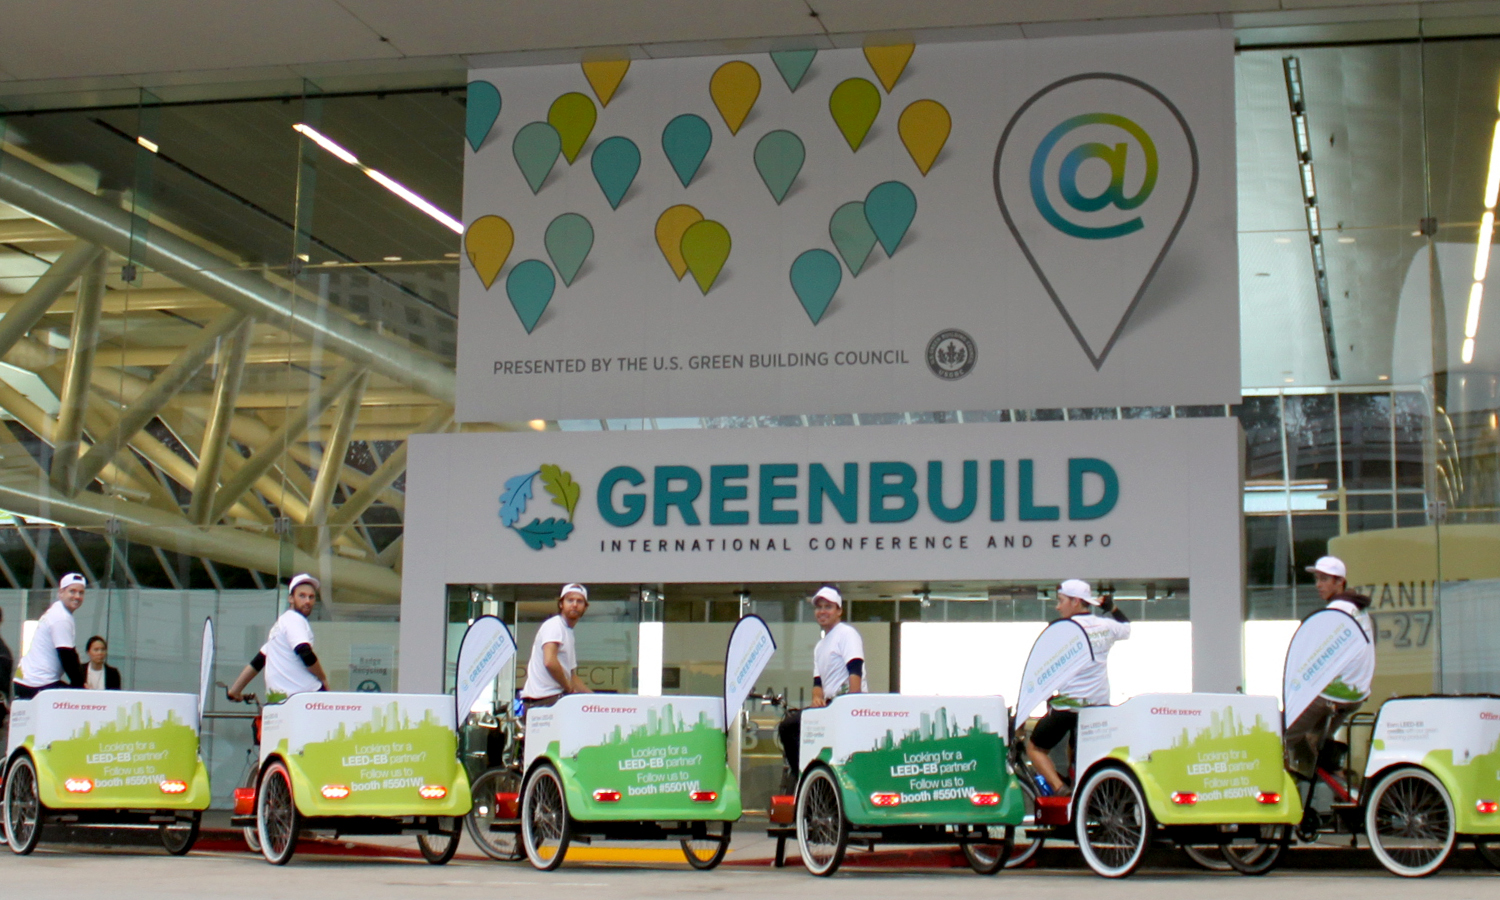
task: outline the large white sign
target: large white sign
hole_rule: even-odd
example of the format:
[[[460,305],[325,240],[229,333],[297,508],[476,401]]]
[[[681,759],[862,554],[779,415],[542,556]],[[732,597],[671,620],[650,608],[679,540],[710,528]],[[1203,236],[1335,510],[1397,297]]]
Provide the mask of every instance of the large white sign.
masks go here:
[[[1240,387],[1233,125],[1232,38],[1227,30],[1162,34],[868,48],[475,70],[468,97],[458,411],[461,420],[1063,407],[1236,402]]]
[[[1191,573],[1193,532],[1238,522],[1238,421],[1224,419],[636,432],[414,435],[408,473],[406,587],[437,577],[448,583],[892,580],[1099,577],[1184,577]]]

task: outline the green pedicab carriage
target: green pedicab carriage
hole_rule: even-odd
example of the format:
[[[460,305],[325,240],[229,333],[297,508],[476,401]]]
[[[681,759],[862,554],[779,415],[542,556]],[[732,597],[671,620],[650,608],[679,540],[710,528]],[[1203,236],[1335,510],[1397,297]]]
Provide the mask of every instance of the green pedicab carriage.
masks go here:
[[[211,794],[207,770],[199,754],[199,736],[208,680],[213,668],[213,630],[211,620],[205,623],[200,658],[200,694],[52,689],[13,705],[3,775],[4,826],[12,852],[23,855],[33,852],[46,825],[110,829],[156,829],[164,848],[173,855],[185,855],[197,840],[202,812],[209,806]]]
[[[518,828],[527,859],[539,870],[553,870],[562,864],[571,843],[591,843],[594,839],[635,841],[676,840],[693,869],[714,869],[727,854],[733,824],[742,814],[738,774],[728,758],[726,733],[731,709],[736,714],[776,647],[765,621],[752,615],[741,618],[731,635],[726,656],[724,697],[682,696],[653,697],[606,694],[575,694],[562,697],[551,707],[527,710],[524,749],[524,778],[520,802],[520,821],[514,826],[498,822],[489,827],[495,830]]]
[[[1283,767],[1280,707],[1276,698],[1230,694],[1142,694],[1114,707],[1080,707],[1075,752],[1076,789],[1071,797],[1039,796],[1029,773],[1025,782],[1032,811],[1028,836],[1034,849],[1044,840],[1075,840],[1091,869],[1101,876],[1117,878],[1133,874],[1152,843],[1173,843],[1185,847],[1220,846],[1225,861],[1242,874],[1257,875],[1273,869],[1303,812],[1295,783]],[[1093,654],[1083,628],[1067,619],[1052,622],[1039,637],[1028,659],[1016,713],[1016,727]],[[1019,771],[1029,772],[1018,752],[1012,758]]]
[[[1010,854],[1016,826],[1023,822],[1024,796],[1005,763],[1008,732],[1006,703],[999,697],[920,697],[884,694],[853,694],[840,697],[827,707],[803,710],[801,725],[800,772],[795,811],[796,834],[803,864],[815,875],[830,876],[840,867],[849,844],[959,844],[974,871],[989,875],[999,871]]]

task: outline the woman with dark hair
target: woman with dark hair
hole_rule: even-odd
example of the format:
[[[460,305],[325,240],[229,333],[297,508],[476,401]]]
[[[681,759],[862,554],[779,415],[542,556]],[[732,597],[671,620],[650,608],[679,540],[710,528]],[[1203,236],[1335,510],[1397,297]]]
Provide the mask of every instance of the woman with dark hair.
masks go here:
[[[85,688],[92,690],[121,690],[121,677],[118,669],[107,664],[108,643],[102,636],[91,636],[86,645],[86,651],[89,661],[85,671]]]

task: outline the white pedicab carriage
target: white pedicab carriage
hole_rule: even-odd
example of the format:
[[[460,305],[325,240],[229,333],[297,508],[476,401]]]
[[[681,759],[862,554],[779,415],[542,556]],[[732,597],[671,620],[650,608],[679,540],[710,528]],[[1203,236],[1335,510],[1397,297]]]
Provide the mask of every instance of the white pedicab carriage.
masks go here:
[[[840,867],[848,844],[959,844],[974,871],[991,875],[1003,868],[1025,810],[1024,796],[1006,765],[1008,711],[1002,697],[928,697],[885,694],[847,694],[823,708],[804,709],[801,722],[800,773],[795,811],[796,833],[802,862],[813,875],[830,876]]]
[[[289,862],[302,832],[322,832],[334,835],[416,835],[423,856],[430,864],[446,864],[456,852],[471,803],[469,782],[457,754],[456,709],[467,710],[515,652],[514,640],[501,621],[489,615],[476,620],[467,631],[459,652],[456,696],[440,695],[317,692],[299,694],[263,708],[259,774],[253,797],[237,791],[235,827],[255,826],[263,856],[277,866]]]
[[[185,855],[197,840],[202,812],[209,806],[211,794],[207,770],[198,753],[201,717],[213,664],[213,629],[211,620],[204,623],[199,694],[53,689],[13,704],[3,777],[4,826],[12,852],[29,855],[39,843],[44,826],[156,829],[166,850],[174,855]]]
[[[738,774],[728,763],[726,723],[740,709],[752,685],[776,649],[768,628],[758,616],[746,616],[736,625],[728,644],[723,697],[674,696],[648,697],[607,694],[575,694],[562,697],[551,707],[527,710],[523,783],[519,824],[512,826],[500,821],[490,826],[494,831],[518,827],[528,859],[539,870],[552,870],[562,864],[571,842],[590,843],[595,839],[639,841],[678,840],[687,862],[695,869],[715,869],[727,852],[733,824],[742,813]]]
[[[1090,868],[1104,877],[1124,877],[1135,871],[1151,843],[1166,840],[1182,846],[1223,845],[1225,861],[1244,874],[1262,874],[1273,867],[1303,812],[1294,781],[1283,766],[1280,709],[1276,698],[1226,694],[1144,694],[1112,707],[1079,708],[1074,768],[1077,788],[1071,798],[1031,797],[1037,811],[1031,835],[1034,847],[1047,838],[1076,840]],[[1066,619],[1052,622],[1039,637],[1027,661],[1015,727],[1093,654],[1086,634],[1078,624]],[[1027,787],[1034,794],[1035,788],[1028,772]]]

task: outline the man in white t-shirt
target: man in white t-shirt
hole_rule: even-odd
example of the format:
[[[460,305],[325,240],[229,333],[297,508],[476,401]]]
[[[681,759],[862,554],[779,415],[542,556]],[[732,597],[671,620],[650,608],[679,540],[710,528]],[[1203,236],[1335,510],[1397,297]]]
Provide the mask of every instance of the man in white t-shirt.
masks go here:
[[[815,708],[823,707],[845,693],[859,693],[868,692],[862,639],[856,628],[842,621],[843,601],[840,592],[834,586],[824,586],[813,594],[814,616],[823,633],[814,650],[813,684],[811,705]],[[778,727],[778,734],[793,780],[799,777],[800,711],[789,711]]]
[[[558,604],[559,613],[545,620],[536,634],[528,663],[526,681],[520,694],[527,707],[549,707],[566,694],[593,692],[576,674],[577,662],[573,628],[586,612],[589,604],[587,590],[582,584],[570,583],[561,588]]]
[[[242,700],[244,688],[264,669],[268,703],[282,702],[293,694],[327,690],[327,676],[313,649],[314,638],[308,617],[317,601],[321,583],[311,575],[305,573],[294,576],[289,586],[289,607],[275,622],[269,632],[267,641],[256,656],[245,668],[227,692],[229,699],[237,701]]]
[[[1360,653],[1351,657],[1299,716],[1287,726],[1284,736],[1285,761],[1288,771],[1306,780],[1314,779],[1319,758],[1330,737],[1361,707],[1370,694],[1375,667],[1374,627],[1367,610],[1371,602],[1370,597],[1348,590],[1345,564],[1338,557],[1324,556],[1306,570],[1314,575],[1316,588],[1327,609],[1337,610],[1352,616],[1367,638]]]
[[[30,699],[43,690],[65,687],[83,687],[85,676],[76,648],[74,612],[83,604],[87,582],[81,574],[68,573],[59,582],[58,597],[39,620],[27,652],[22,659],[14,680],[15,697],[19,700]]]
[[[1077,729],[1078,707],[1109,705],[1108,657],[1114,642],[1129,639],[1131,626],[1124,613],[1115,607],[1110,597],[1095,597],[1088,582],[1070,578],[1057,588],[1056,609],[1060,617],[1070,619],[1081,626],[1088,637],[1093,654],[1092,660],[1061,685],[1049,702],[1048,712],[1029,733],[1025,747],[1028,759],[1053,792],[1064,796],[1072,791],[1059,774],[1049,752]]]

